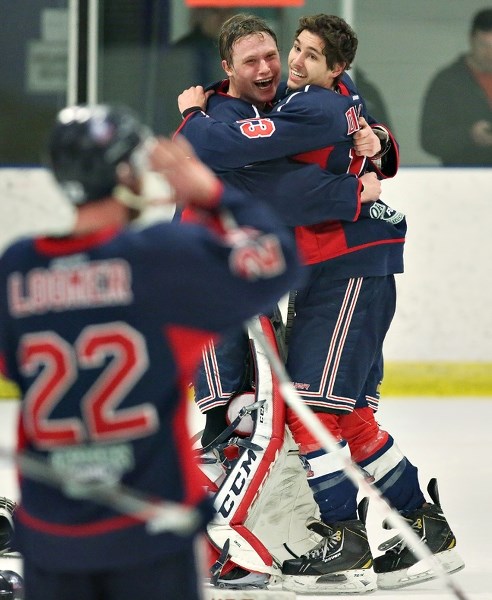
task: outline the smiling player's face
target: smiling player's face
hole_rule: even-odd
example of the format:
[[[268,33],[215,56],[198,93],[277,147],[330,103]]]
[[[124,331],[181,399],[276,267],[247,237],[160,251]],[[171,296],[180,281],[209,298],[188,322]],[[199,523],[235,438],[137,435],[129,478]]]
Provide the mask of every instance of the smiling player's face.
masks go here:
[[[239,39],[233,46],[233,64],[229,65],[223,60],[222,65],[229,79],[229,94],[235,97],[240,98],[253,104],[260,108],[273,99],[281,77],[281,65],[279,53],[274,40],[271,36],[265,33],[254,33]]]
[[[337,64],[334,69],[328,67],[325,55],[323,54],[324,42],[319,36],[304,29],[294,41],[293,46],[288,57],[289,75],[287,84],[290,89],[298,89],[309,84],[316,85],[330,89],[333,88],[335,78],[341,73],[342,68]]]

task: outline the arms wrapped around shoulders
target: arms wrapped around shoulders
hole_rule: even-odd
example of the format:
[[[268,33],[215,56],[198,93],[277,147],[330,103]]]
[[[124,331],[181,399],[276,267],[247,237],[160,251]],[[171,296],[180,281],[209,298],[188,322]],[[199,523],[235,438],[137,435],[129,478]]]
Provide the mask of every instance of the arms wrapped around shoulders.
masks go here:
[[[167,246],[172,246],[175,257],[174,269],[167,268],[168,276],[161,284],[173,288],[187,290],[187,303],[176,303],[174,308],[184,319],[195,313],[202,317],[200,306],[214,306],[213,314],[207,314],[208,326],[213,330],[222,330],[269,309],[289,290],[301,282],[302,276],[293,236],[271,209],[258,198],[223,184],[208,167],[196,158],[189,143],[178,137],[175,141],[161,140],[153,153],[153,168],[164,173],[176,193],[177,203],[194,207],[199,223],[171,224],[165,237]]]
[[[190,140],[200,158],[214,169],[233,169],[257,162],[271,160],[300,153],[310,149],[320,148],[340,143],[352,144],[351,134],[358,129],[357,118],[359,101],[316,86],[308,86],[301,91],[290,95],[267,114],[252,110],[246,118],[230,121],[221,114],[221,120],[215,118],[213,106],[207,108],[208,115],[204,111],[196,110],[187,114],[178,131]],[[211,104],[216,99],[212,95]]]

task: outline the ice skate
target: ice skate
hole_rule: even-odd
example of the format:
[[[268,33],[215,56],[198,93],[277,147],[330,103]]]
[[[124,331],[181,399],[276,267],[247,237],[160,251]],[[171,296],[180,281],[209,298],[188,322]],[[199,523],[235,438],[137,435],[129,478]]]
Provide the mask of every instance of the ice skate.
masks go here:
[[[282,571],[284,576],[283,589],[294,591],[298,594],[361,594],[371,592],[376,589],[376,582],[372,566],[373,561],[371,551],[368,543],[365,525],[365,514],[368,507],[365,498],[359,506],[359,519],[348,520],[330,524],[326,524],[313,518],[308,520],[307,527],[322,537],[321,541],[311,550],[299,558],[284,561]]]
[[[211,576],[209,582],[211,586],[231,590],[244,590],[265,589],[269,583],[270,577],[268,574],[257,572],[247,570],[237,565],[224,573],[224,567],[230,557],[229,552],[230,540],[227,540],[217,560],[210,569]]]
[[[224,575],[222,575],[216,580],[215,585],[217,587],[235,590],[246,589],[250,590],[255,589],[265,589],[267,586],[270,578],[267,574],[248,571],[238,566]]]
[[[418,536],[424,541],[446,573],[451,573],[461,570],[464,566],[464,562],[455,549],[456,539],[443,514],[440,504],[437,483],[436,479],[431,479],[427,489],[433,503],[403,515]],[[374,569],[377,574],[377,584],[380,589],[396,589],[436,578],[436,573],[423,562],[417,559],[401,537],[397,535],[379,546],[379,550],[386,551],[383,555],[374,558]]]
[[[0,555],[10,552],[13,534],[13,515],[16,507],[16,503],[5,497],[0,497]]]

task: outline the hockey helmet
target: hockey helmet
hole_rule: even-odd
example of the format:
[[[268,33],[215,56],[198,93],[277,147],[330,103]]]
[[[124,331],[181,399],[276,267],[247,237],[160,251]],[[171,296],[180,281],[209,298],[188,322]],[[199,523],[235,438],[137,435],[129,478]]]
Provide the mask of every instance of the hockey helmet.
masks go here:
[[[151,131],[141,123],[136,114],[125,106],[111,106],[110,105],[81,105],[64,108],[59,112],[48,142],[48,160],[55,177],[70,201],[76,206],[110,196],[118,182],[117,167],[123,161],[133,162],[135,167],[144,168],[138,162],[144,153],[137,151],[144,147],[147,140],[152,139]]]
[[[20,575],[13,571],[7,570],[0,570],[0,600],[23,600],[24,596],[24,584],[23,579]]]

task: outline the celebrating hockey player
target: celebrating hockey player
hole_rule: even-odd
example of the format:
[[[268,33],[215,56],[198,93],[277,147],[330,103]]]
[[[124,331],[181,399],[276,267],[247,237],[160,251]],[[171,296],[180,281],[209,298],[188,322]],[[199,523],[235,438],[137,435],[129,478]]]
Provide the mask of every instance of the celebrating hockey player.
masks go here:
[[[197,532],[212,515],[187,435],[187,384],[199,359],[203,344],[257,313],[270,310],[281,295],[301,281],[296,249],[291,235],[268,208],[254,198],[224,186],[209,168],[196,159],[186,140],[155,139],[129,108],[100,105],[68,107],[59,113],[48,143],[51,169],[76,211],[74,230],[65,237],[39,237],[20,240],[7,249],[0,260],[0,365],[3,375],[17,383],[22,395],[18,445],[21,470],[21,501],[15,513],[15,548],[23,554],[26,600],[71,600],[75,598],[115,600],[160,599],[199,600],[195,546]],[[146,179],[151,169],[167,179],[179,204],[199,207],[204,221],[198,224],[146,223],[138,218],[147,206]],[[187,526],[165,518],[166,501],[182,507],[189,519]],[[22,459],[31,459],[29,473],[24,472]]]
[[[365,503],[357,515],[356,489],[343,472],[343,463],[349,455],[365,470],[389,501],[415,527],[448,573],[464,567],[454,548],[456,541],[440,509],[436,481],[432,480],[428,488],[433,504],[427,502],[418,482],[417,470],[375,420],[383,371],[382,344],[395,310],[395,274],[403,271],[403,247],[406,229],[405,217],[379,200],[362,208],[356,221],[321,221],[313,227],[296,227],[296,238],[310,274],[308,285],[296,293],[294,322],[290,331],[287,368],[303,400],[314,410],[339,443],[339,453],[327,453],[296,416],[287,411],[287,421],[305,463],[309,482],[321,519],[309,521],[309,528],[322,538],[303,555],[283,562],[284,587],[303,593],[364,593],[376,588],[371,576],[373,560],[365,529]],[[364,102],[345,71],[352,65],[358,41],[352,29],[339,16],[319,15],[301,18],[289,56],[289,79],[274,108],[265,113],[268,92],[275,87],[274,57],[276,44],[274,34],[264,26],[254,30],[255,17],[239,15],[224,23],[218,43],[228,80],[215,87],[213,94],[197,87],[186,91],[179,99],[185,119],[180,131],[191,140],[198,154],[220,174],[229,169],[228,180],[232,182],[238,169],[260,161],[290,156],[301,162],[314,162],[335,173],[352,173],[356,178],[369,171],[381,178],[395,175],[398,167],[398,148],[390,132],[366,113]],[[436,576],[431,570],[409,577],[409,570],[417,560],[398,536],[383,546],[386,553],[373,559],[379,587],[397,588]],[[354,136],[351,143],[326,142],[331,132],[336,136],[339,128]],[[262,165],[275,177],[274,162]],[[231,367],[224,356],[226,382]],[[207,116],[202,112],[208,99]],[[232,396],[235,391],[222,385]],[[198,396],[201,401],[213,399]]]

